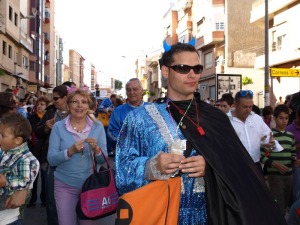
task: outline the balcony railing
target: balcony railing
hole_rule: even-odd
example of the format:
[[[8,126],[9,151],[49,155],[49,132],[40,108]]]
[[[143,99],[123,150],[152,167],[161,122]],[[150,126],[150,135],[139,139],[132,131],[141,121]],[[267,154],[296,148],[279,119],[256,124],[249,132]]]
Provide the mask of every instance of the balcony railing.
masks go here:
[[[49,44],[50,42],[50,34],[47,32],[45,32],[44,35],[45,40],[44,41],[45,44]]]
[[[50,13],[46,8],[45,13],[45,23],[49,23],[50,21]]]

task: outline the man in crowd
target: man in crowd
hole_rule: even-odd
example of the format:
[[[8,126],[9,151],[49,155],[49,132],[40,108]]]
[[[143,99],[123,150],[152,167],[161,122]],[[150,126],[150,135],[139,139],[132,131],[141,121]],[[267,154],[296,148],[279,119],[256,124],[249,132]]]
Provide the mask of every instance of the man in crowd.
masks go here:
[[[262,117],[258,115],[252,111],[253,103],[253,92],[250,90],[242,90],[237,92],[234,99],[234,110],[230,111],[228,114],[230,121],[241,141],[244,146],[250,155],[259,171],[262,173],[262,167],[260,163],[260,149],[262,140],[268,137],[272,131],[265,123],[262,118]]]
[[[113,151],[114,145],[114,141],[109,137],[108,132],[108,126],[110,119],[111,114],[117,105],[116,99],[117,101],[117,96],[116,94],[112,94],[109,98],[104,99],[99,105],[98,108],[98,118],[104,126],[106,134],[107,146],[108,155],[111,156],[115,155],[114,154]]]
[[[180,170],[182,182],[178,220],[178,225],[189,224],[208,224],[213,225],[228,224],[232,225],[263,224],[284,225],[286,223],[261,176],[259,176],[256,168],[249,155],[241,143],[230,123],[226,114],[214,107],[201,101],[198,93],[194,93],[198,85],[203,67],[200,63],[199,53],[191,44],[178,43],[171,46],[165,47],[165,51],[160,61],[162,74],[168,81],[168,95],[164,102],[142,106],[133,111],[128,113],[119,135],[116,151],[116,184],[120,193],[123,194],[139,188],[155,180],[163,180],[171,177]],[[127,218],[123,217],[117,219],[129,223],[131,216]],[[117,215],[121,215],[118,210]]]
[[[108,129],[108,134],[111,139],[116,143],[124,120],[129,112],[145,104],[145,105],[149,104],[148,102],[144,102],[142,99],[143,93],[143,89],[141,81],[137,78],[131,78],[126,84],[125,89],[126,87],[127,102],[124,104],[116,108],[111,115],[109,124]]]
[[[63,85],[59,85],[61,86],[56,86],[53,90],[53,104],[47,107],[46,112],[42,118],[41,125],[36,127],[36,135],[39,140],[38,140],[42,146],[43,151],[41,154],[41,165],[42,173],[44,173],[46,184],[46,202],[47,220],[49,225],[58,225],[58,222],[56,206],[54,195],[54,177],[55,167],[50,167],[47,161],[47,155],[49,144],[49,139],[52,128],[55,122],[59,121],[63,119],[68,115],[67,104],[67,94],[68,96],[67,86]]]

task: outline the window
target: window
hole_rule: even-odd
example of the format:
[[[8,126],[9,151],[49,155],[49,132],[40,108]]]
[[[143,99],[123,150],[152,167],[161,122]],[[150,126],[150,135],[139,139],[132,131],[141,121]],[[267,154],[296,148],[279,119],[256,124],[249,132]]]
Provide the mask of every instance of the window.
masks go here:
[[[7,48],[6,50],[7,46],[7,44],[4,40],[3,42],[2,49],[2,53],[3,55],[7,55]]]
[[[35,71],[35,62],[31,61],[30,62],[30,69],[29,67],[30,71]]]
[[[224,22],[217,22],[216,25],[216,30],[224,30]]]
[[[208,69],[213,67],[213,53],[211,52],[207,53],[204,55],[204,69]]]
[[[11,60],[12,58],[12,46],[9,45],[8,48],[8,56]]]
[[[13,10],[11,6],[9,6],[9,20],[13,21]]]
[[[277,38],[277,46],[276,50],[281,50],[282,46],[283,46],[285,37],[287,35],[283,34],[285,35],[279,36]]]
[[[22,65],[23,63],[23,69],[24,67],[27,71],[28,69],[28,58],[25,56],[23,56],[23,60]]]
[[[203,26],[204,20],[205,22],[205,17],[202,18],[202,19],[197,22],[197,33],[200,33],[200,31]]]
[[[19,14],[15,13],[14,22],[15,26],[18,26],[18,15]]]

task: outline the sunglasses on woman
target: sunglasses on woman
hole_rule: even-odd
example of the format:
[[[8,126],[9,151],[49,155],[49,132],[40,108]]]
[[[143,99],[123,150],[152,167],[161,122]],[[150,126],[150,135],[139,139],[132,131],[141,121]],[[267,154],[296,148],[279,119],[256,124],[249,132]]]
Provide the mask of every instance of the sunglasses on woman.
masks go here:
[[[200,65],[191,66],[182,64],[177,64],[179,65],[167,66],[172,69],[176,72],[182,74],[187,74],[192,70],[193,70],[195,74],[201,74],[203,70],[203,65],[198,64]]]

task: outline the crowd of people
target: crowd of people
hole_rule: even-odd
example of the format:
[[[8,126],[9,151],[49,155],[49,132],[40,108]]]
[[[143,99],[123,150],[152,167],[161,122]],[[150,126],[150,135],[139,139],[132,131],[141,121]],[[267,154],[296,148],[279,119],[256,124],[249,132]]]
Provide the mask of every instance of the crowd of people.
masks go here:
[[[291,225],[300,224],[300,117],[299,96],[295,93],[283,103],[282,98],[275,107],[267,106],[261,110],[253,104],[253,92],[249,90],[240,90],[233,96],[229,93],[223,94],[222,98],[216,101],[205,102],[196,91],[203,68],[198,52],[193,45],[178,43],[166,48],[160,60],[161,73],[168,81],[167,96],[153,103],[143,101],[143,88],[140,79],[132,78],[126,84],[126,103],[114,94],[100,102],[85,88],[77,88],[75,83],[67,82],[54,88],[51,99],[45,96],[36,96],[29,92],[21,100],[8,90],[0,93],[0,224],[18,225],[22,223],[24,216],[24,207],[36,206],[38,197],[46,208],[48,225],[88,225],[101,224],[101,220],[88,220],[77,217],[76,208],[82,186],[87,177],[93,172],[93,160],[100,164],[104,162],[103,155],[114,157],[116,170],[116,186],[121,195],[135,190],[155,180],[170,180],[176,173],[182,177],[179,214],[174,216],[178,217],[178,224],[217,225],[221,224],[240,225],[256,224]],[[41,183],[41,192],[38,194],[37,182]]]

